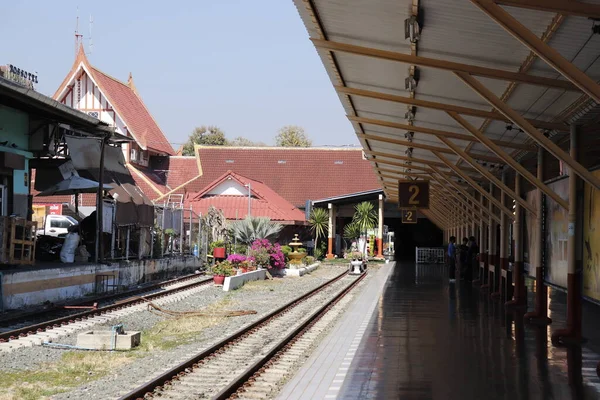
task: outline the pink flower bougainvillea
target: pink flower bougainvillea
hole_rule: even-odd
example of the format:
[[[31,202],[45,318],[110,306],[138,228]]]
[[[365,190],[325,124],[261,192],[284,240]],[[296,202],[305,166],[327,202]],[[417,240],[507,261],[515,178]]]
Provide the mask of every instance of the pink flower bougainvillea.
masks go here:
[[[272,268],[281,269],[285,268],[285,257],[281,249],[279,243],[272,244],[269,240],[265,239],[257,239],[252,243],[250,251],[250,255],[258,261],[265,252],[269,255],[269,265],[266,265],[267,268]]]
[[[227,261],[231,262],[234,266],[236,266],[242,263],[247,260],[247,257],[244,255],[236,254],[232,254],[227,257]]]

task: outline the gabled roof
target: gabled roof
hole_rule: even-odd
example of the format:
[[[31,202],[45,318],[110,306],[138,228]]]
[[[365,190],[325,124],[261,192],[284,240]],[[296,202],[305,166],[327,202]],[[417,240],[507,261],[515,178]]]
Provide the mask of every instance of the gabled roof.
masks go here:
[[[211,195],[210,192],[225,181],[229,179],[233,180],[242,186],[250,184],[251,190],[251,215],[257,217],[267,217],[272,220],[287,224],[303,224],[305,219],[305,214],[286,200],[265,184],[259,181],[247,178],[232,171],[227,171],[204,188],[201,192],[194,195],[190,195],[186,200],[186,208],[191,206],[195,212],[205,214],[211,206],[223,210],[224,214],[227,219],[242,219],[246,217],[248,208],[248,196],[244,195]]]
[[[196,148],[201,176],[190,184],[200,191],[228,170],[233,170],[241,172],[250,179],[262,182],[296,207],[304,208],[307,200],[321,199],[339,195],[376,189],[380,189],[381,185],[369,161],[365,160],[361,149],[341,148],[301,148],[200,146]],[[189,168],[195,168],[190,159]],[[191,188],[186,188],[186,192],[193,192]]]
[[[121,118],[140,147],[153,150],[171,155],[176,154],[160,128],[144,104],[136,89],[131,73],[127,84],[122,82],[101,71],[90,64],[86,56],[82,46],[80,46],[77,56],[70,72],[65,78],[53,96],[55,100],[60,100],[60,96],[64,93],[70,83],[81,69],[84,69],[96,84],[102,93]]]

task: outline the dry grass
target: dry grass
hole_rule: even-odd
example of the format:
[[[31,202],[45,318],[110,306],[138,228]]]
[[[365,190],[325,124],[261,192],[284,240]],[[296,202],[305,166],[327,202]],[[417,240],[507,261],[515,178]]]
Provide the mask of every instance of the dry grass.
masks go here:
[[[217,316],[185,316],[170,318],[159,322],[150,329],[142,332],[141,345],[138,351],[147,352],[152,351],[156,349],[167,350],[189,342],[199,335],[205,329],[217,325],[222,322],[225,317],[218,316],[219,312],[227,310],[231,302],[229,298],[224,299],[202,310],[193,310],[208,313],[213,313]]]
[[[244,284],[241,288],[237,290],[238,292],[245,291],[273,291],[275,288],[283,283],[283,278],[275,278],[271,280],[268,279],[264,280],[251,281]],[[284,278],[288,280],[288,277]]]
[[[9,372],[4,371],[0,375],[0,400],[30,400],[45,399],[55,394],[67,391],[86,382],[95,380],[131,362],[133,358],[132,353],[114,352],[90,352],[66,351],[59,362],[41,364],[38,369]]]

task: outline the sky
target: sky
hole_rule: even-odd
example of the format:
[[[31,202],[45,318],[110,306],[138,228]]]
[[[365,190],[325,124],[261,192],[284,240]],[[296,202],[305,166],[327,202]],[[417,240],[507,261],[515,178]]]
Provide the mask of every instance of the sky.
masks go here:
[[[315,145],[357,145],[358,141],[299,15],[292,0],[267,0],[125,1],[105,0],[101,2],[29,0],[3,2],[0,12],[0,64],[12,64],[29,71],[38,73],[38,92],[51,96],[71,68],[75,56],[74,35],[78,14],[80,33],[84,35],[84,45],[91,64],[115,78],[126,81],[130,72],[146,105],[175,149],[186,140],[195,126],[215,125],[224,130],[228,138],[242,136],[252,140],[272,144],[279,128],[285,125],[301,125]],[[90,14],[93,18],[92,37],[93,46],[90,53]]]

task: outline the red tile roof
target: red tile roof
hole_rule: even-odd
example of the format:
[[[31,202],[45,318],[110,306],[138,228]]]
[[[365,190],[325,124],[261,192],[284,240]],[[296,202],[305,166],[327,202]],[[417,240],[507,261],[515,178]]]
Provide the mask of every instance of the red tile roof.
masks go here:
[[[59,96],[66,87],[71,77],[78,69],[81,62],[86,67],[94,81],[98,84],[99,88],[127,126],[127,130],[131,133],[141,147],[145,149],[148,148],[153,150],[171,155],[175,154],[175,152],[158,125],[144,104],[137,92],[131,75],[127,84],[116,79],[108,75],[91,65],[87,59],[82,47],[80,47],[76,60],[71,70],[53,97],[59,101]]]
[[[252,196],[250,201],[251,205],[251,215],[257,217],[267,217],[274,221],[289,224],[294,224],[303,223],[305,218],[305,214],[266,185],[264,183],[244,177],[229,170],[210,184],[201,192],[195,195],[191,195],[186,198],[185,204],[186,208],[191,206],[195,212],[205,214],[211,206],[223,210],[225,217],[230,220],[238,219],[242,219],[246,217],[248,208],[248,197],[244,195],[210,195],[209,192],[214,188],[226,180],[230,178],[236,181],[241,185],[246,185],[250,183]]]
[[[245,147],[199,146],[197,150],[202,175],[186,188],[187,192],[199,191],[208,186],[229,169],[254,180],[262,182],[279,195],[295,206],[304,208],[307,200],[316,200],[344,194],[353,193],[381,188],[381,184],[376,175],[369,161],[363,159],[361,149],[307,148],[279,148],[275,147],[253,148]],[[196,160],[182,157],[177,169],[196,169]],[[171,182],[169,186],[174,187],[177,182]]]

